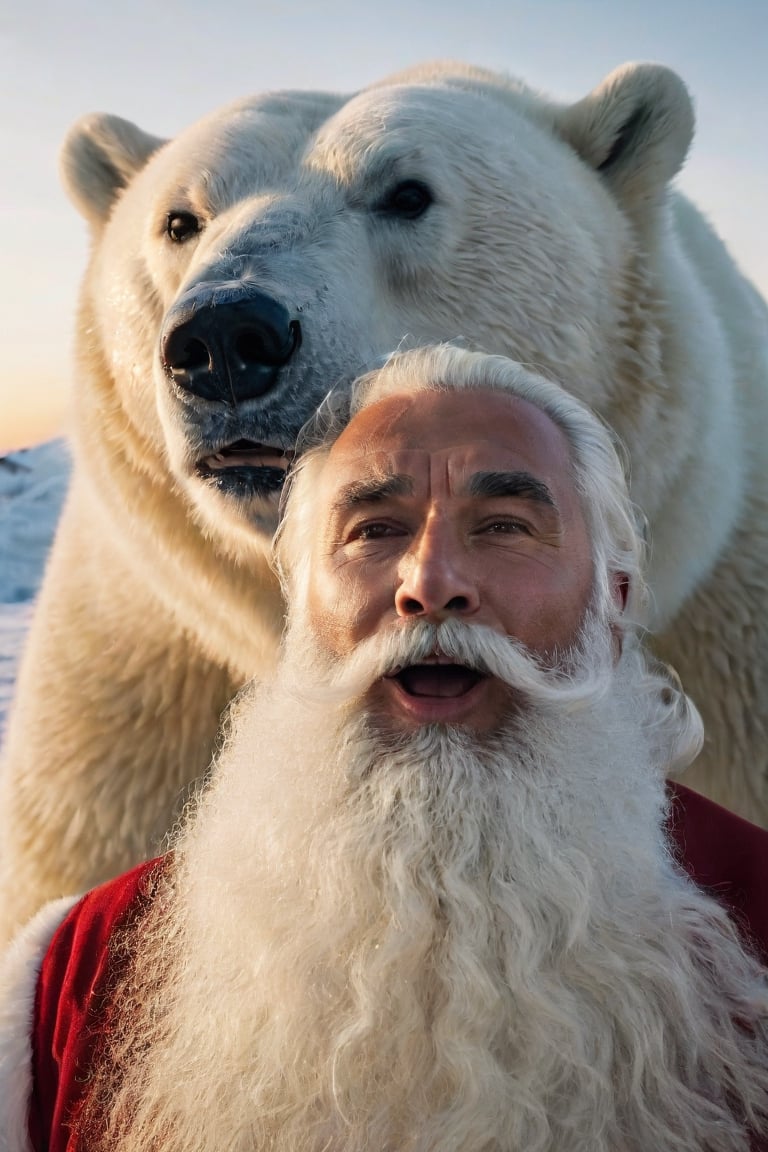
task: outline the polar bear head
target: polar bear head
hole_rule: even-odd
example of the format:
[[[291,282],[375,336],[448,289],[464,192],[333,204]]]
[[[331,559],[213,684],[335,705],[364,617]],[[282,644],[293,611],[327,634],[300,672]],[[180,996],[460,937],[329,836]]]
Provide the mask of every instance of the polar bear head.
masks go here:
[[[350,98],[311,91],[267,94],[226,107],[167,143],[114,116],[94,116],[77,123],[64,146],[63,173],[71,197],[89,223],[95,240],[81,310],[84,416],[93,450],[108,439],[131,465],[181,494],[197,530],[226,541],[228,554],[243,559],[266,542],[274,526],[278,492],[299,432],[326,395],[400,345],[459,339],[484,350],[505,354],[558,379],[605,414],[628,412],[639,424],[659,382],[662,327],[656,314],[655,261],[647,259],[664,227],[666,190],[685,157],[694,129],[691,102],[679,77],[659,65],[625,65],[577,104],[558,106],[508,78],[457,65],[437,64],[397,75]]]

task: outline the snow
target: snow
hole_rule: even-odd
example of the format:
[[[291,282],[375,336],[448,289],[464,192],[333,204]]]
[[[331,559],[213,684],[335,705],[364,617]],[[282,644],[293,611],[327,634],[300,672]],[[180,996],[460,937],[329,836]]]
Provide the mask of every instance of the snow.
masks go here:
[[[33,449],[28,449],[0,458],[0,604],[10,604],[28,601],[33,598],[39,586],[46,557],[63,502],[69,468],[69,454],[64,440],[54,440]]]
[[[4,731],[5,722],[12,696],[18,660],[32,613],[32,604],[26,603],[9,605],[0,603],[0,738]]]
[[[65,441],[57,440],[0,457],[0,737],[3,731],[12,694],[17,666],[50,546],[66,492],[70,465],[69,453]]]

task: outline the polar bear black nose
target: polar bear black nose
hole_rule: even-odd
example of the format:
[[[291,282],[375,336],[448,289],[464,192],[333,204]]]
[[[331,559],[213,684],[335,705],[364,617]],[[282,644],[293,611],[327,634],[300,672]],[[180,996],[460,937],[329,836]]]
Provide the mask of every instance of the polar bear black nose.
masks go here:
[[[237,281],[199,284],[185,293],[167,313],[161,333],[160,350],[164,371],[178,386],[206,400],[216,400],[234,404],[264,395],[275,386],[280,370],[289,360],[301,343],[301,326],[278,301],[251,286]]]

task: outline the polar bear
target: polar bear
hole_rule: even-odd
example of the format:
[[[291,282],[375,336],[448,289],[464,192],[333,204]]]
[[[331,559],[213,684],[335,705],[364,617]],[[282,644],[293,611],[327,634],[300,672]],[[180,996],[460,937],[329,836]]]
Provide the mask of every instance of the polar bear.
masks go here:
[[[6,926],[25,918],[43,899],[92,885],[156,850],[191,782],[205,772],[224,704],[249,676],[268,675],[282,623],[281,600],[267,560],[280,487],[300,429],[324,397],[398,345],[456,339],[515,358],[562,382],[612,422],[630,452],[633,496],[648,518],[657,652],[676,666],[707,721],[708,745],[689,781],[753,818],[768,819],[768,466],[764,449],[768,412],[768,314],[696,208],[669,187],[690,148],[694,122],[691,100],[679,76],[656,64],[624,65],[576,104],[557,104],[509,77],[453,63],[437,63],[399,74],[351,96],[305,91],[274,92],[228,106],[167,143],[114,116],[94,115],[76,124],[63,147],[63,173],[70,196],[90,225],[94,243],[80,303],[74,475],[19,679],[2,786],[2,901]]]

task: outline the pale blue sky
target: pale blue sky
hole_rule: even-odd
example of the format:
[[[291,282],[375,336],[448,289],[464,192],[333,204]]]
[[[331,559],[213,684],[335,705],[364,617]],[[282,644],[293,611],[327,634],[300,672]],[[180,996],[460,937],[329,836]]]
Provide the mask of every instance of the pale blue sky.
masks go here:
[[[216,0],[140,0],[93,3],[82,0],[6,0],[0,15],[0,102],[5,111],[0,156],[0,219],[4,234],[0,303],[3,316],[3,355],[0,370],[0,450],[50,432],[63,407],[71,374],[71,336],[76,290],[86,256],[86,230],[60,190],[56,168],[57,149],[71,121],[90,110],[110,111],[134,120],[153,133],[170,134],[227,100],[268,87],[315,87],[351,90],[417,60],[449,56],[510,72],[561,98],[579,98],[617,65],[628,60],[655,60],[674,67],[687,82],[697,104],[698,136],[680,183],[709,215],[743,267],[768,295],[768,3],[764,0],[594,0],[537,0],[389,0],[385,3],[347,0]]]

